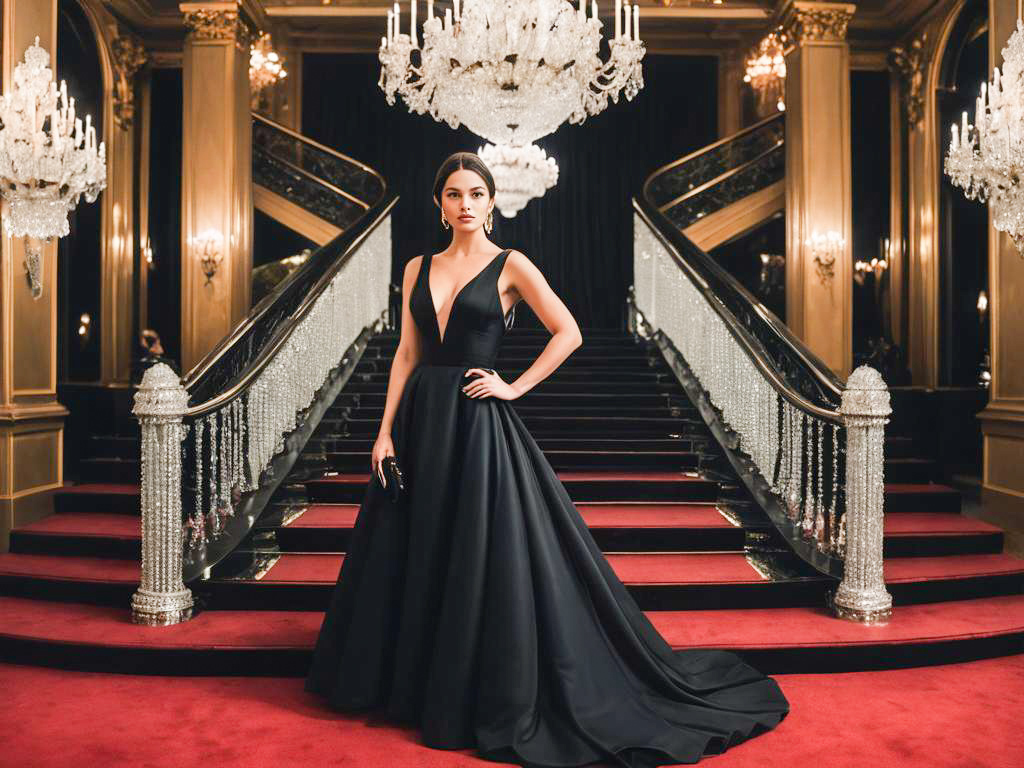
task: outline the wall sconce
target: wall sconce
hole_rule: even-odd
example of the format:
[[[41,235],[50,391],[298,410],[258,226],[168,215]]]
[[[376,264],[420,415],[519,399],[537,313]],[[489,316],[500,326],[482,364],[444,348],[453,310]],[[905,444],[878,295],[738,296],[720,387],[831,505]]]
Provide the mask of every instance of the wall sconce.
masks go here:
[[[819,280],[823,286],[828,286],[835,277],[835,264],[837,259],[844,251],[846,242],[839,232],[831,230],[823,234],[816,231],[805,241],[805,245],[809,247]]]
[[[154,252],[151,239],[147,237],[144,245],[141,250],[142,257],[148,269],[155,269]]]
[[[206,276],[206,285],[210,284],[223,258],[223,236],[218,230],[208,229],[191,238],[193,249],[199,259],[203,271]]]
[[[88,343],[91,333],[91,317],[87,312],[80,315],[80,324],[78,330],[78,334],[80,345],[82,348]]]

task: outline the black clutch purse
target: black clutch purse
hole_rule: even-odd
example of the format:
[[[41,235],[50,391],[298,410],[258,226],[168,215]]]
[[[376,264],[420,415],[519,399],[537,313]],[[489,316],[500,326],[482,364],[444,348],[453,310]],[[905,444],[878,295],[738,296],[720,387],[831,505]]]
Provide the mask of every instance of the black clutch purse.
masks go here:
[[[393,456],[385,456],[381,463],[381,468],[384,474],[386,481],[385,488],[389,491],[390,497],[393,502],[398,502],[404,489],[404,485],[402,473],[395,457]],[[380,483],[379,476],[376,472],[374,475]]]

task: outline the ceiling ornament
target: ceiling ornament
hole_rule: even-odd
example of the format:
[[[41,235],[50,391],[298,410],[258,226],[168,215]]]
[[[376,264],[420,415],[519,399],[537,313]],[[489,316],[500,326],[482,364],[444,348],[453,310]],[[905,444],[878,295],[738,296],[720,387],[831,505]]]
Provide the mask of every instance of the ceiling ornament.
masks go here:
[[[608,39],[609,58],[603,62],[599,55],[602,38],[597,0],[579,0],[578,6],[566,0],[459,0],[440,17],[433,14],[433,0],[428,0],[420,45],[417,0],[410,0],[408,31],[402,31],[399,2],[388,13],[387,35],[382,37],[378,55],[381,65],[379,84],[391,106],[400,95],[412,113],[427,114],[455,129],[462,125],[496,146],[523,149],[515,166],[544,172],[516,182],[513,188],[498,191],[521,199],[524,190],[535,190],[550,177],[550,158],[535,166],[536,150],[526,150],[534,141],[555,131],[562,123],[579,124],[604,110],[622,94],[631,101],[644,86],[641,62],[646,50],[639,36],[639,8],[617,0],[613,38]],[[503,211],[517,206],[500,204]]]
[[[922,123],[924,111],[924,97],[923,86],[925,75],[926,58],[925,49],[927,38],[926,34],[912,40],[908,46],[896,46],[891,49],[889,58],[890,68],[901,74],[901,97],[905,118],[912,131]]]
[[[478,154],[493,174],[498,192],[495,203],[504,217],[512,218],[532,199],[541,197],[557,183],[559,170],[556,161],[537,145],[515,146],[487,144],[479,149]]]
[[[856,5],[845,3],[805,2],[801,0],[794,0],[782,9],[781,18],[782,26],[790,39],[799,44],[810,42],[841,42],[846,40],[848,24],[856,9]]]
[[[126,129],[132,125],[135,105],[133,80],[135,75],[147,62],[147,53],[139,40],[132,35],[120,35],[112,41],[111,50],[116,77],[113,110],[115,121],[119,128]]]

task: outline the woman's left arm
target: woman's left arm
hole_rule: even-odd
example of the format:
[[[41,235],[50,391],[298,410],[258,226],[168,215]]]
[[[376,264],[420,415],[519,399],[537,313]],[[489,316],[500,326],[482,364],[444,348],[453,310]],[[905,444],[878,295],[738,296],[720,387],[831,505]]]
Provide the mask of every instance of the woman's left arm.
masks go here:
[[[512,250],[505,261],[511,284],[552,335],[544,349],[531,365],[514,381],[508,384],[500,383],[512,391],[504,392],[489,379],[498,375],[485,373],[463,389],[471,397],[477,394],[510,395],[501,399],[514,399],[524,394],[546,378],[563,363],[570,354],[583,343],[582,335],[576,320],[560,298],[552,289],[539,269],[521,252]],[[474,371],[482,373],[482,369],[469,369],[467,375]]]

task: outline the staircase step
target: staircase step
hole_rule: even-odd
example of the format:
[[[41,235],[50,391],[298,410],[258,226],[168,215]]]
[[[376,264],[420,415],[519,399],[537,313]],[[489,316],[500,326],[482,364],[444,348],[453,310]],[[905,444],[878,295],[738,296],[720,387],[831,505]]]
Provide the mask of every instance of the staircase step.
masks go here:
[[[650,501],[680,501],[697,502],[717,500],[719,488],[717,483],[695,472],[577,471],[561,471],[556,473],[572,498],[581,501],[630,501],[640,497]],[[370,476],[368,472],[360,473],[341,473],[306,482],[310,502],[361,502]]]
[[[900,607],[888,625],[867,627],[833,618],[821,608],[756,608],[731,610],[645,611],[654,626],[674,649],[715,648],[736,652],[765,674],[854,671],[950,663],[1024,652],[1024,596],[1011,596]],[[131,624],[125,606],[102,606],[0,597],[0,653],[4,661],[127,674],[192,675],[263,675],[303,677],[307,672],[324,615],[322,611],[257,611],[199,610],[191,620],[171,626],[156,628]]]
[[[545,451],[546,458],[556,470],[568,469],[667,470],[693,469],[699,466],[701,455],[686,451],[626,451],[594,450],[592,451]],[[352,472],[366,469],[370,463],[370,450],[353,452],[325,451],[326,467],[341,472]]]
[[[575,406],[617,410],[621,408],[661,407],[694,408],[685,393],[681,391],[675,394],[639,391],[627,394],[605,394],[579,391],[570,393],[539,393],[533,388],[522,398],[511,403],[518,409],[524,407],[546,407],[567,412]],[[356,406],[382,408],[386,405],[386,388],[381,387],[380,391],[355,393],[346,388],[334,401],[334,407],[340,408]]]
[[[763,565],[758,569],[747,556],[737,553],[646,552],[608,554],[606,559],[644,610],[671,610],[811,606],[823,606],[827,590],[834,588],[835,581],[820,576],[768,575]],[[937,557],[894,558],[884,564],[886,581],[896,605],[1024,593],[1024,560],[1000,554]],[[200,586],[210,590],[211,603],[226,608],[306,610],[326,605],[338,577],[343,554],[284,552],[260,579],[217,575]]]
[[[124,483],[129,484],[139,482],[141,465],[139,459],[132,459],[101,457],[95,457],[82,460],[79,464],[81,472],[82,481],[89,483]]]
[[[581,438],[547,437],[536,439],[537,444],[545,454],[555,451],[588,451],[611,450],[619,452],[670,452],[677,451],[703,453],[717,450],[717,445],[712,447],[713,437],[707,432],[676,438],[654,438],[632,437],[615,438],[585,437]],[[306,446],[306,453],[315,454],[326,452],[348,452],[365,454],[366,459],[365,466],[369,467],[369,456],[376,436],[337,437],[326,430],[324,434],[315,433]]]
[[[138,515],[140,511],[140,492],[138,483],[84,483],[84,484],[64,486],[54,492],[55,511],[59,513],[88,512],[106,512],[120,514]]]
[[[588,381],[584,384],[578,382],[553,380],[549,378],[539,383],[522,398],[524,402],[536,394],[568,394],[575,398],[581,394],[584,387],[587,392],[601,394],[620,394],[628,396],[645,393],[672,394],[682,396],[684,391],[679,383],[673,379],[667,379],[644,383],[622,382]],[[387,381],[382,375],[379,380],[367,381],[352,379],[345,386],[346,391],[352,393],[383,393],[386,389]]]
[[[137,562],[141,556],[141,534],[140,517],[122,514],[77,512],[73,513],[56,513],[33,523],[19,526],[11,532],[10,547],[11,553],[86,556],[132,559]]]
[[[113,558],[11,553],[1,553],[0,558],[0,594],[32,598],[127,606],[132,594],[140,582],[140,561]]]
[[[138,459],[140,454],[140,444],[138,435],[129,436],[119,435],[90,435],[87,455],[96,458],[109,458]]]
[[[577,508],[601,549],[606,551],[742,551],[745,543],[745,530],[734,524],[714,504],[681,504],[612,503],[608,504],[578,504]],[[258,528],[274,530],[277,544],[283,551],[300,552],[345,552],[359,509],[359,504],[314,504],[284,524],[267,522],[259,524]]]
[[[921,484],[901,483],[886,483],[884,493],[884,510],[886,514],[910,512],[959,513],[961,509],[961,493],[952,487],[936,483]]]
[[[886,457],[884,464],[884,478],[891,483],[907,483],[926,484],[938,480],[938,469],[936,463],[930,459],[910,458],[892,458]]]
[[[534,437],[551,435],[580,434],[623,437],[628,436],[663,437],[688,431],[707,431],[703,423],[695,418],[650,417],[644,418],[633,418],[613,416],[589,417],[549,416],[542,417],[526,416],[521,420]],[[321,422],[321,427],[325,432],[346,435],[377,435],[380,425],[380,419],[348,419],[326,416]]]
[[[944,513],[906,513],[887,515],[884,520],[884,557],[928,556],[960,554],[999,554],[1003,548],[1003,531],[993,525],[958,514]]]

